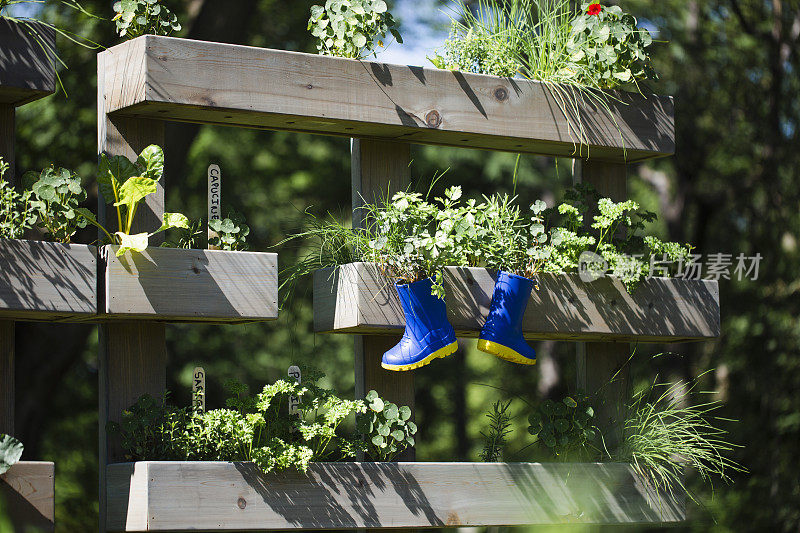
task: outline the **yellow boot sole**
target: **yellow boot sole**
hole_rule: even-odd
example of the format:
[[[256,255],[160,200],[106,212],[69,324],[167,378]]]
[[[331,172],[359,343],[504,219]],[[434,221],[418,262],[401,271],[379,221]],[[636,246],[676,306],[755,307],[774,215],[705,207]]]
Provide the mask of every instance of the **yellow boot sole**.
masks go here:
[[[484,352],[495,356],[504,360],[519,364],[528,365],[536,365],[536,359],[530,359],[520,354],[516,351],[508,347],[495,342],[482,339],[479,339],[477,345],[478,349]]]
[[[440,349],[418,362],[406,365],[393,365],[382,363],[381,366],[387,370],[398,371],[406,371],[415,369],[426,365],[438,358],[443,358],[452,354],[457,350],[458,346],[457,342],[454,342]]]

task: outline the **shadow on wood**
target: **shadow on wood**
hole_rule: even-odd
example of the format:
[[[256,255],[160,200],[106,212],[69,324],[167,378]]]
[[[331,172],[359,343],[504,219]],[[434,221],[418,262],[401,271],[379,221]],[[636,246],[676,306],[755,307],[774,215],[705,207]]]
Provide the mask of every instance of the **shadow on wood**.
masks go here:
[[[101,91],[109,113],[162,120],[232,125],[424,144],[434,144],[569,157],[590,157],[597,160],[636,161],[674,153],[674,107],[670,97],[615,92],[608,102],[609,111],[582,93],[564,89],[555,94],[550,86],[535,81],[362,61],[277,50],[157,36],[144,36],[106,50],[101,55],[108,68]]]
[[[253,463],[196,462],[144,462],[108,465],[108,529],[112,531],[224,530],[410,528],[578,523],[593,524],[671,523],[685,519],[685,503],[683,497],[670,497],[650,490],[629,465],[614,463],[312,463],[307,473],[289,471],[264,475]]]
[[[629,294],[619,279],[608,277],[589,283],[581,281],[579,276],[543,274],[538,277],[538,290],[533,290],[523,321],[523,332],[528,339],[641,341],[654,342],[671,342],[708,339],[719,336],[720,326],[718,285],[716,281],[657,278],[642,281],[633,293]],[[404,326],[404,316],[392,281],[383,276],[373,263],[353,263],[334,269],[318,270],[314,276],[314,323],[316,332],[396,335]],[[444,281],[449,319],[459,337],[477,337],[490,308],[496,274],[486,269],[447,267],[444,273]]]
[[[53,53],[55,49],[55,30],[36,22],[17,23],[0,17],[0,104],[10,104],[18,106],[51,94],[55,91],[55,57]],[[33,34],[34,30],[38,37]]]
[[[0,240],[0,318],[11,318],[27,320],[57,320],[94,318],[97,312],[97,252],[94,246],[22,240]]]
[[[236,323],[277,319],[278,313],[277,254],[257,252],[235,252],[212,250],[193,250],[151,247],[141,253],[127,253],[120,258],[115,255],[116,247],[106,246],[101,249],[102,275],[103,286],[99,290],[101,319],[141,319],[155,321],[195,321]]]
[[[31,462],[23,461],[15,465],[5,474],[0,477],[0,507],[10,519],[15,531],[54,531],[54,464],[46,462]]]

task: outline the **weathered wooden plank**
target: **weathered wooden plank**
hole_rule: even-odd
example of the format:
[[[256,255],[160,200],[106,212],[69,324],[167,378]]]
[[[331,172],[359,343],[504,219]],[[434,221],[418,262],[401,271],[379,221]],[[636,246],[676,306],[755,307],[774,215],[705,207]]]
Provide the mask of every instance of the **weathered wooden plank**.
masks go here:
[[[0,17],[0,104],[9,104],[18,106],[51,94],[55,91],[55,30],[36,22],[16,23]],[[32,34],[34,28],[37,35]]]
[[[0,240],[0,318],[11,318],[23,320],[83,320],[94,317],[97,312],[97,249],[93,246],[22,240]]]
[[[163,321],[190,321],[235,322],[271,320],[276,319],[278,314],[277,294],[278,290],[277,254],[257,252],[235,252],[212,250],[193,250],[151,247],[141,254],[128,253],[121,257],[114,255],[117,247],[107,246],[101,249],[104,274],[102,291],[104,299],[101,319],[141,319]]]
[[[555,96],[548,85],[530,81],[352,60],[292,52],[156,36],[145,36],[102,52],[108,68],[103,96],[109,103],[108,111],[136,117],[296,131],[427,144],[436,144],[561,156],[587,155],[576,150],[578,116],[585,127],[589,158],[634,161],[671,154],[674,150],[674,114],[672,98],[618,93],[610,115],[592,103],[575,95],[579,116],[558,102],[565,96]]]
[[[719,336],[720,326],[718,285],[716,281],[654,278],[644,281],[629,295],[619,280],[608,277],[589,283],[584,282],[576,275],[540,275],[539,290],[533,290],[524,318],[523,329],[528,339],[583,340],[634,340],[652,342],[708,339]],[[319,270],[314,277],[314,303],[315,331],[332,333],[395,334],[404,327],[404,319],[397,295],[391,281],[381,275],[374,265],[366,263],[353,263],[334,269]],[[447,296],[448,318],[460,337],[476,337],[488,313],[494,286],[494,275],[484,268],[447,268],[444,280]]]
[[[366,223],[363,205],[377,203],[396,192],[405,188],[410,183],[410,145],[402,143],[353,139],[351,149],[351,193],[353,212],[353,227],[364,227]],[[355,364],[355,385],[356,397],[363,398],[368,391],[375,390],[387,400],[400,405],[408,405],[414,412],[415,398],[414,376],[412,372],[397,372],[384,369],[381,365],[382,355],[399,340],[399,336],[379,338],[359,335],[354,338]],[[396,460],[411,461],[415,459],[415,449],[407,448]]]
[[[142,462],[109,465],[108,531],[256,531],[290,529],[414,528],[577,523],[592,524],[646,524],[675,522],[685,519],[684,501],[655,493],[624,463],[313,463],[306,475],[295,471],[264,475],[252,463],[197,462]]]
[[[631,345],[625,342],[588,342],[579,344],[576,355],[577,369],[577,389],[592,397],[595,408],[595,422],[602,432],[606,448],[613,451],[621,444],[623,437],[626,408],[630,400],[630,367]],[[575,161],[573,180],[591,184],[603,197],[607,197],[617,202],[625,201],[628,197],[627,190],[627,165],[594,161]],[[719,336],[719,313],[717,296],[716,331]],[[648,331],[655,332],[651,325]],[[684,310],[679,308],[682,318]]]
[[[4,179],[11,184],[15,184],[15,109],[12,104],[0,104],[0,156],[9,167],[4,176]]]
[[[55,488],[54,484],[55,472],[54,464],[50,462],[35,462],[23,461],[14,465],[6,474],[0,475],[0,505],[6,512],[15,531],[54,531],[54,496]]]
[[[163,323],[143,321],[121,321],[101,325],[99,332],[98,376],[99,386],[99,531],[105,531],[105,464],[121,459],[122,452],[119,446],[108,443],[106,428],[107,421],[119,421],[122,412],[144,393],[159,398],[166,392],[166,358],[165,327]],[[98,154],[121,155],[133,160],[149,144],[164,145],[164,123],[160,121],[107,116],[106,108],[109,103],[101,87],[105,87],[107,57],[100,54],[98,58]],[[164,211],[164,187],[166,178],[162,176],[156,194],[149,195],[138,209],[133,232],[150,231],[160,226]],[[98,197],[98,218],[110,229],[115,223],[114,217],[106,217],[107,199]]]

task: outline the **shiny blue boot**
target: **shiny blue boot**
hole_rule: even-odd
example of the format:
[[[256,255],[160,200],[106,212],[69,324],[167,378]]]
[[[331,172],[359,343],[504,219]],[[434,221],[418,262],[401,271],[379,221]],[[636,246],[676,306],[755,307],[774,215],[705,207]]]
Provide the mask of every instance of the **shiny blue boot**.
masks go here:
[[[479,336],[478,349],[508,361],[521,364],[532,365],[536,363],[535,351],[527,344],[522,334],[522,320],[534,284],[533,280],[505,272],[500,270],[496,281],[489,314]]]
[[[454,330],[447,318],[445,301],[431,294],[432,282],[429,278],[414,283],[396,286],[406,321],[405,332],[400,342],[384,354],[381,366],[389,370],[402,371],[415,369],[425,365],[437,358],[449,356],[458,349]]]

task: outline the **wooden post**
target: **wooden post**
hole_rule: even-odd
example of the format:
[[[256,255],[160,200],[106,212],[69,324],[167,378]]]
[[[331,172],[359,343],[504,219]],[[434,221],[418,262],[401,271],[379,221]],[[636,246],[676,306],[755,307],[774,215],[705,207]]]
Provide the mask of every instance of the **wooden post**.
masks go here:
[[[351,160],[353,227],[364,227],[364,211],[359,207],[385,198],[406,187],[410,181],[410,145],[402,143],[353,139],[352,143]],[[384,398],[399,405],[407,405],[414,409],[414,380],[412,371],[398,372],[385,370],[380,365],[383,353],[399,341],[397,337],[355,336],[355,393],[357,398],[363,398],[367,391],[374,389]],[[400,460],[413,460],[414,456],[413,450],[409,450],[400,456]]]
[[[106,464],[124,460],[118,447],[110,446],[106,434],[107,421],[118,421],[122,412],[145,393],[159,399],[166,390],[166,360],[165,327],[163,323],[130,321],[107,323],[100,326],[98,371],[99,375],[99,423],[100,531],[105,532],[106,480]],[[123,155],[132,160],[150,144],[164,145],[164,122],[155,120],[113,117],[106,115],[106,110],[115,104],[104,95],[105,53],[98,56],[98,154]],[[163,176],[156,194],[148,196],[137,212],[132,232],[152,231],[160,226],[164,211],[164,180]],[[107,199],[100,197],[98,201],[99,219],[109,227],[115,217],[106,217]],[[157,246],[156,239],[151,239],[150,245]]]
[[[14,430],[15,388],[14,365],[15,350],[14,321],[6,320],[0,320],[0,433],[13,434]],[[0,104],[0,156],[10,166],[5,175],[6,182],[14,183],[15,160],[14,155],[15,131],[15,109],[13,105],[5,104]]]
[[[597,394],[597,400],[594,405],[597,425],[601,430],[607,451],[612,451],[621,443],[624,408],[629,396],[629,368],[626,364],[630,356],[630,344],[622,342],[591,342],[577,344],[577,388],[590,396]],[[590,183],[596,188],[602,197],[607,197],[616,202],[627,200],[627,180],[625,164],[576,160],[573,169],[574,181]]]

